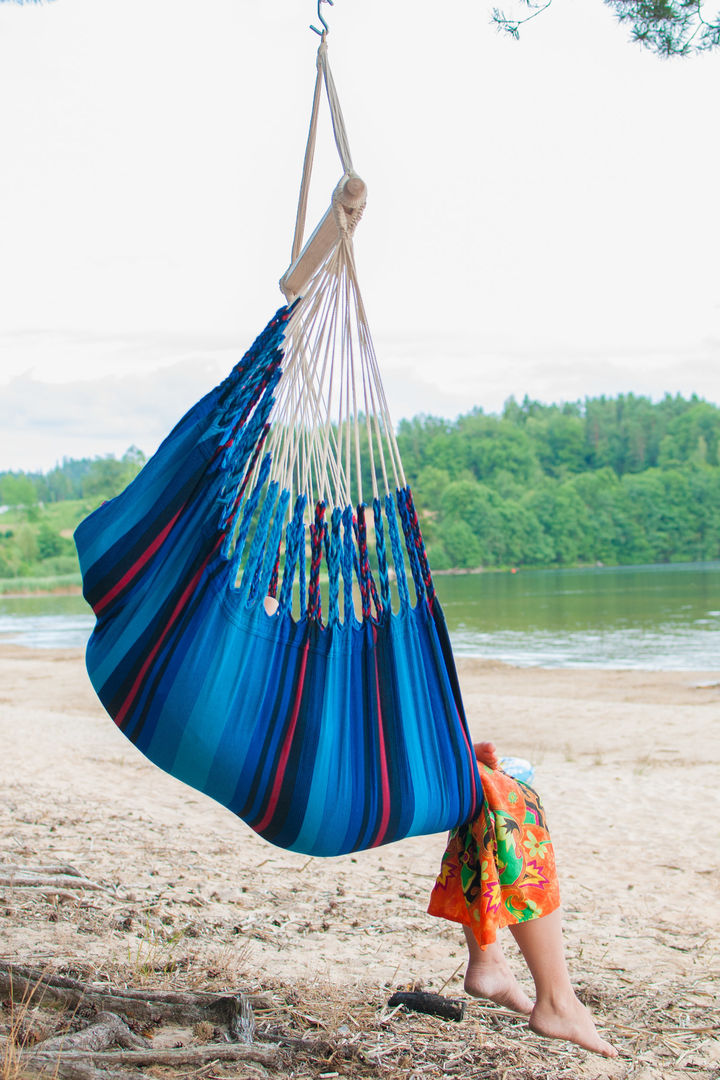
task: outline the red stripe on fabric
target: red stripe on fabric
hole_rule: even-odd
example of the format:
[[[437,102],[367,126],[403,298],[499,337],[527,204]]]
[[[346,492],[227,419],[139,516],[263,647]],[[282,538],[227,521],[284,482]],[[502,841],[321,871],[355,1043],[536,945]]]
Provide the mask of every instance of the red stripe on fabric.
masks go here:
[[[260,822],[252,827],[259,833],[268,827],[274,815],[277,805],[297,724],[302,697],[309,650],[309,640],[305,645],[300,669],[298,686],[289,729],[282,750],[275,780],[268,805],[265,814]]]
[[[123,590],[162,545],[177,521],[184,508],[184,504],[153,542],[108,593],[104,595],[94,608],[95,614],[100,614],[105,607]]]
[[[114,720],[117,726],[121,725],[134,701],[137,692],[149,668],[166,638],[173,627],[179,613],[186,605],[188,598],[196,588],[197,584],[214,554],[215,548],[206,559],[181,595],[162,634],[149,654],[135,680],[126,699]]]
[[[380,754],[382,785],[383,812],[378,832],[372,842],[371,847],[379,846],[383,842],[388,828],[390,816],[390,793],[388,769],[383,727],[377,657],[377,628],[373,626],[375,677],[375,685],[378,721],[378,737]]]

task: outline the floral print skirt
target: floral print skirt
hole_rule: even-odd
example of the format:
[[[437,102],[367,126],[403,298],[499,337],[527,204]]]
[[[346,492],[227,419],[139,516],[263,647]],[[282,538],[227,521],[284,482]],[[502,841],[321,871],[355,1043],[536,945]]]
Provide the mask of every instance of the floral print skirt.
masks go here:
[[[470,928],[482,948],[495,941],[498,928],[547,915],[559,906],[560,901],[554,853],[541,803],[537,794],[531,787],[483,764],[479,764],[484,800],[480,813],[474,820],[453,830],[450,834],[439,874],[430,899],[428,913],[462,923]]]

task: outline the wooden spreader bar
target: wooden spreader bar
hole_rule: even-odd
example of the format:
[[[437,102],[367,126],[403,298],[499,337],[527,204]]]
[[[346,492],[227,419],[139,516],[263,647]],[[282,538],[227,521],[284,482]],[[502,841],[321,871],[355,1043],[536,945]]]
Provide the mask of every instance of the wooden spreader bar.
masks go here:
[[[297,258],[290,266],[280,280],[279,285],[288,303],[292,303],[303,292],[314,275],[329,254],[337,244],[341,235],[336,218],[335,210],[332,203]],[[340,212],[347,215],[349,225],[364,207],[366,196],[366,185],[363,180],[356,176],[346,178],[333,197],[340,206]]]

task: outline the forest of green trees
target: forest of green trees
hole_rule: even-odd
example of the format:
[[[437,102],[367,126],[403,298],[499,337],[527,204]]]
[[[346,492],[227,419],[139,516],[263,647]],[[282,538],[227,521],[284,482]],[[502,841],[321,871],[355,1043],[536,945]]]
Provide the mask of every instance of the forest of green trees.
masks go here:
[[[509,399],[500,417],[476,409],[452,422],[420,416],[400,424],[398,434],[401,456],[419,508],[431,564],[436,569],[452,567],[640,563],[706,560],[720,558],[720,408],[699,399],[667,396],[657,404],[642,396],[622,395],[612,399],[601,397],[561,406]]]
[[[700,561],[720,558],[720,408],[696,397],[667,396],[658,403],[641,396],[623,395],[559,405],[509,399],[500,417],[475,409],[453,421],[423,416],[399,423],[398,440],[406,473],[413,489],[433,569]],[[132,447],[120,460],[110,457],[67,461],[47,473],[0,473],[0,577],[7,578],[61,574],[77,570],[72,539],[73,526],[97,505],[120,491],[144,464],[144,454]]]
[[[119,460],[111,456],[67,461],[46,473],[0,472],[0,579],[30,578],[61,579],[70,575],[79,582],[79,571],[72,534],[78,522],[104,501],[119,493],[139,471],[146,457],[133,446]]]

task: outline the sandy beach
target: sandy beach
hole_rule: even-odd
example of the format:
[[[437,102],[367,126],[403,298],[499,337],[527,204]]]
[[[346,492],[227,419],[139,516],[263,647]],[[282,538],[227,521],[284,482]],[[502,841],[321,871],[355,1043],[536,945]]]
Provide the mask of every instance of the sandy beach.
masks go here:
[[[720,673],[519,669],[495,662],[461,660],[460,677],[474,737],[493,739],[501,752],[531,759],[547,810],[560,869],[569,967],[603,1034],[622,1051],[614,1063],[533,1036],[523,1021],[484,1003],[470,1002],[460,1025],[385,1008],[392,990],[415,986],[461,997],[464,949],[460,929],[424,914],[444,844],[443,835],[413,839],[378,850],[331,860],[312,860],[270,847],[227,811],[159,771],[140,756],[105,715],[87,679],[81,651],[37,651],[0,644],[0,868],[68,864],[100,887],[41,891],[12,883],[0,885],[0,960],[133,985],[214,989],[239,988],[262,994],[293,1029],[354,1041],[364,1056],[286,1073],[217,1065],[213,1075],[496,1077],[500,1080],[625,1077],[652,1080],[720,1078],[720,784]],[[522,970],[508,934],[506,948],[518,972]]]

